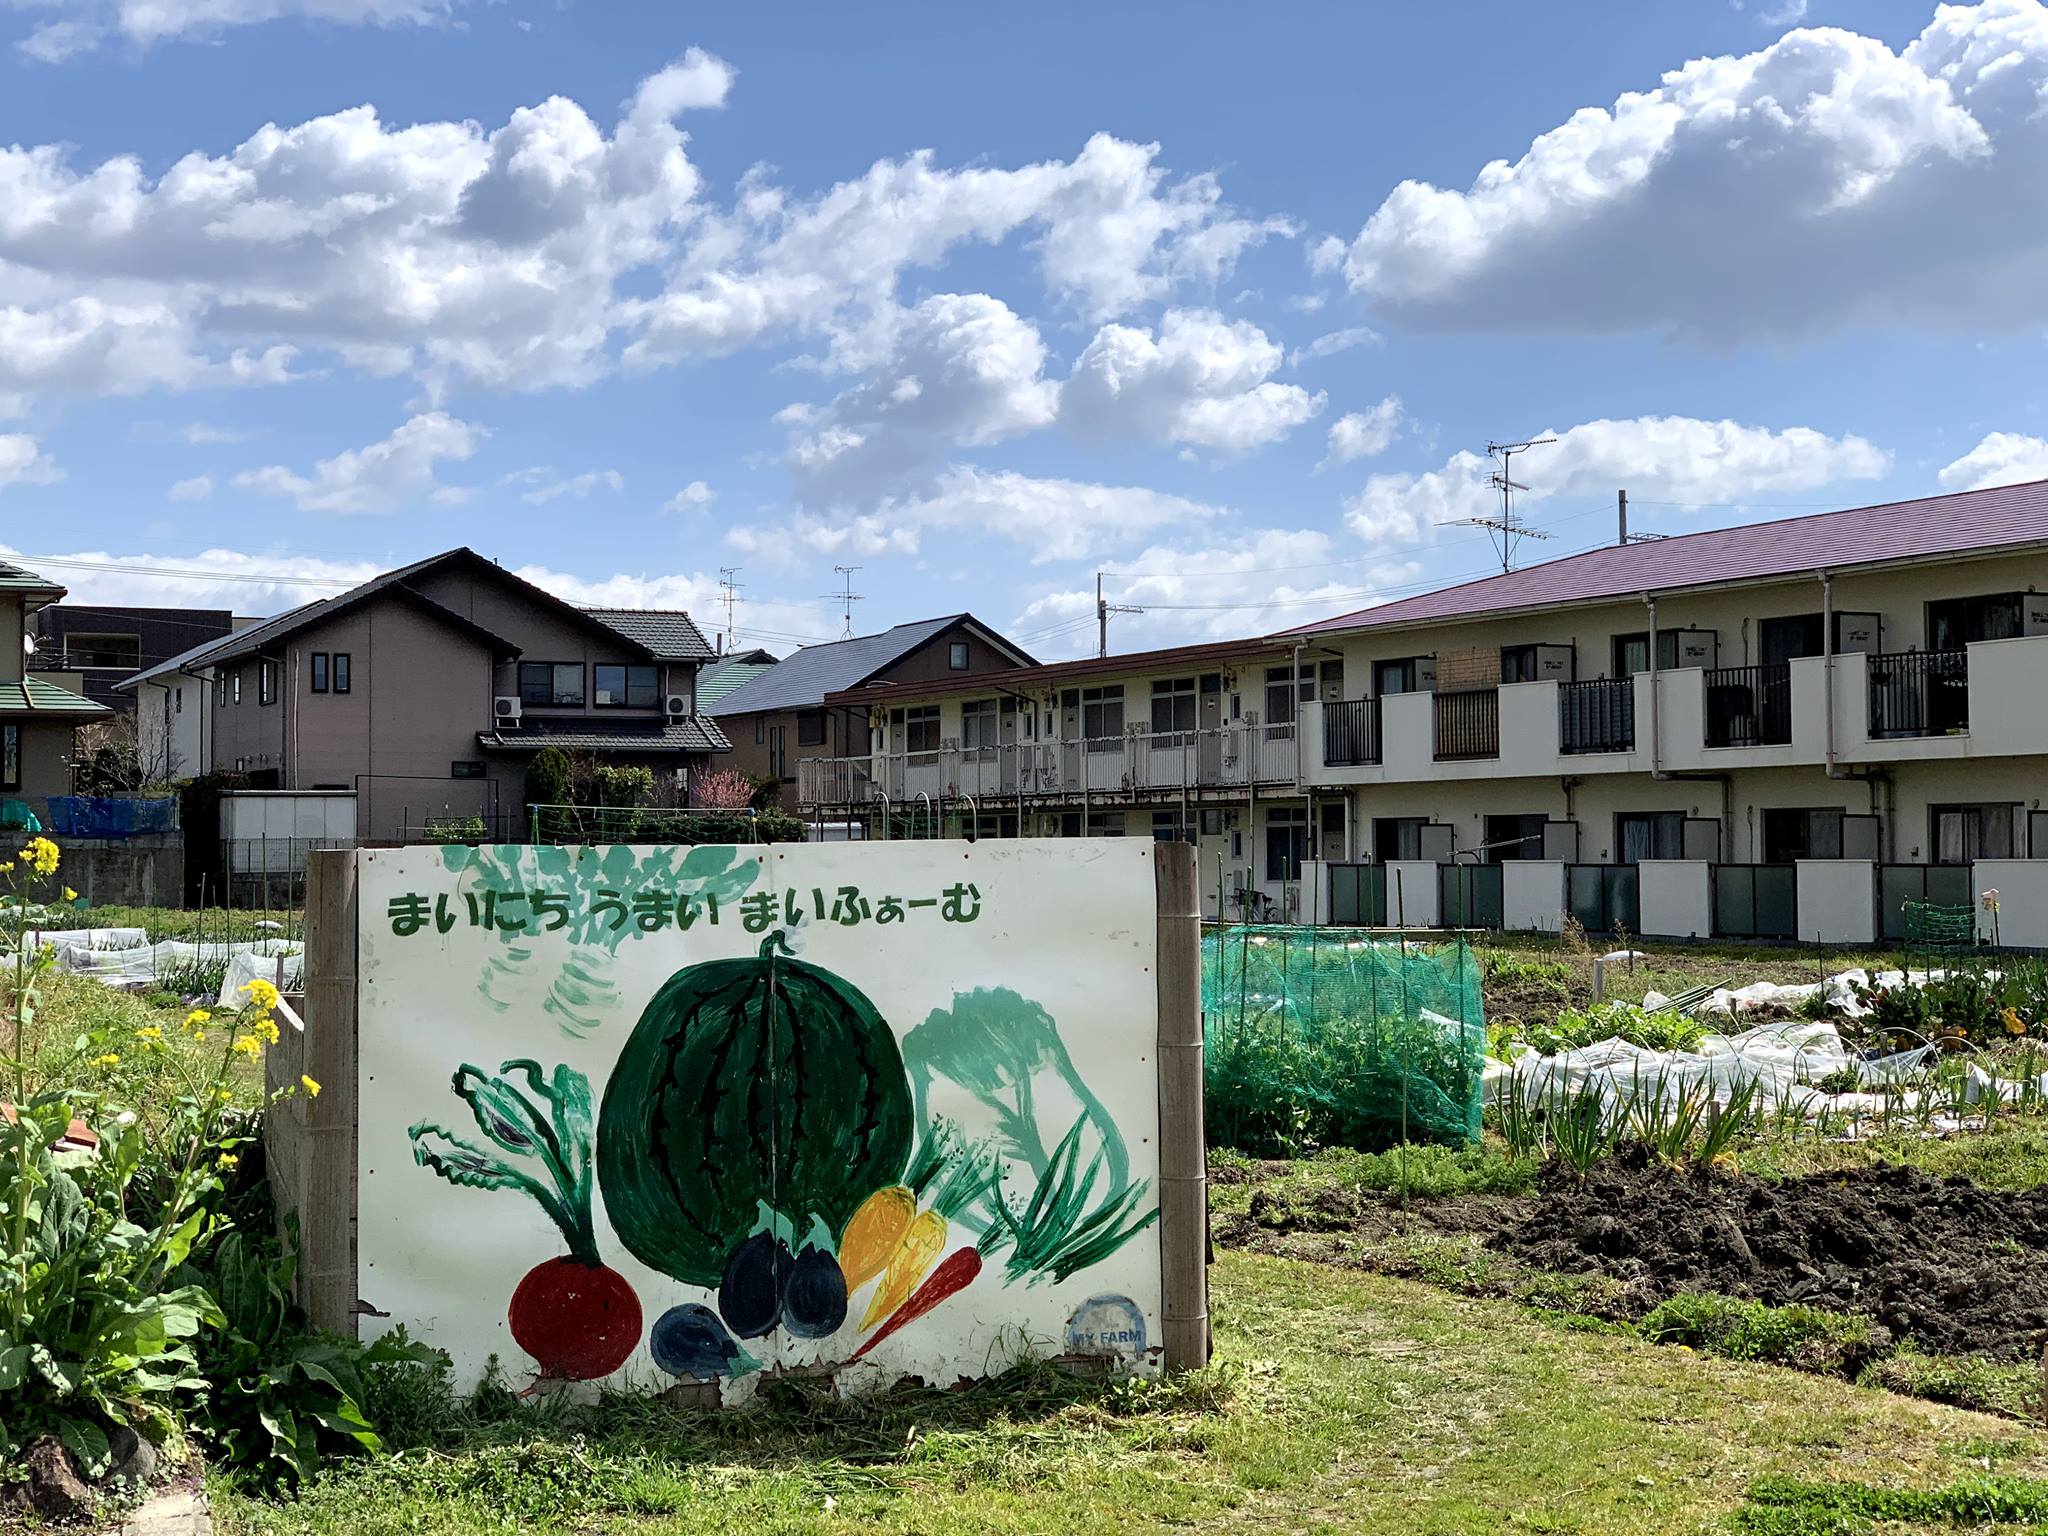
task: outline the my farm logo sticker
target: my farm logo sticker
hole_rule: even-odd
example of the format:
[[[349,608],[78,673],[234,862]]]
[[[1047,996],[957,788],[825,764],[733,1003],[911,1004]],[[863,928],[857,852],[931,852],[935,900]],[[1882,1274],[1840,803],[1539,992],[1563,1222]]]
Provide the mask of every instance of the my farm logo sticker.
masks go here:
[[[1072,1313],[1067,1324],[1067,1352],[1072,1355],[1118,1355],[1134,1357],[1144,1355],[1146,1348],[1146,1327],[1142,1311],[1128,1296],[1104,1294],[1089,1298]]]

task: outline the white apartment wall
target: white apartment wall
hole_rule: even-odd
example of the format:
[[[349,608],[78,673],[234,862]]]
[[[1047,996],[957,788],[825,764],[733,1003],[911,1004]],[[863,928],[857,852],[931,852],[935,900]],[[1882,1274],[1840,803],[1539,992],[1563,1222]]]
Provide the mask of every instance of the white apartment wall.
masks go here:
[[[1536,860],[1513,860],[1503,864],[1503,922],[1507,930],[1561,933],[1566,895],[1565,865],[1561,862]]]
[[[2048,859],[2026,860],[1978,860],[1973,869],[1973,895],[1977,900],[1977,925],[1980,936],[1989,941],[1995,936],[2003,944],[2032,948],[2048,948]],[[1981,900],[1986,890],[1997,890],[1999,909],[1995,916],[1984,908]]]
[[[1798,939],[1827,943],[1868,944],[1876,941],[1875,867],[1870,861],[1845,860],[1798,861],[1796,868]]]
[[[1386,896],[1387,916],[1389,924],[1410,928],[1433,927],[1439,922],[1440,900],[1439,866],[1433,862],[1397,861],[1388,864]]]
[[[1712,933],[1712,899],[1711,866],[1705,861],[1677,860],[1653,860],[1638,864],[1639,898],[1639,919],[1642,935],[1669,938],[1704,938]]]

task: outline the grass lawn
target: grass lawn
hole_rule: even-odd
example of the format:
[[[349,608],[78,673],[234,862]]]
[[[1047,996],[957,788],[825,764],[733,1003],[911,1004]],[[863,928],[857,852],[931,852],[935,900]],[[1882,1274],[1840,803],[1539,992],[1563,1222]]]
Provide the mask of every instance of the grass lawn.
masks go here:
[[[1034,1379],[1014,1401],[987,1387],[951,1394],[908,1392],[874,1404],[787,1404],[744,1413],[687,1413],[639,1403],[609,1410],[584,1439],[563,1423],[542,1435],[529,1413],[440,1448],[337,1467],[288,1504],[217,1489],[216,1520],[226,1533],[561,1530],[642,1533],[869,1531],[941,1536],[966,1531],[1339,1531],[1411,1536],[1508,1531],[1614,1533],[1726,1531],[1755,1479],[1773,1476],[1886,1487],[1940,1487],[1987,1474],[2048,1478],[2048,1439],[2020,1425],[1833,1380],[1553,1327],[1510,1305],[1286,1259],[1224,1254],[1214,1272],[1220,1365],[1189,1386],[1158,1389],[1075,1387]],[[1858,1530],[1862,1525],[1812,1523],[1771,1530]]]

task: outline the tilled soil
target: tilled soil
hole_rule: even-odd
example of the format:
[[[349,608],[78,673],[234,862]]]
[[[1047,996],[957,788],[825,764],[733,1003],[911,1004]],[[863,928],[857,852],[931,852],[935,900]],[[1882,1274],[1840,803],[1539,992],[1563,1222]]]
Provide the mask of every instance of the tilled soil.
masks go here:
[[[1563,1174],[1554,1177],[1487,1241],[1531,1267],[1567,1273],[1601,1271],[1622,1281],[1645,1308],[1679,1291],[1715,1291],[1777,1304],[1800,1302],[1869,1316],[1898,1338],[1931,1353],[2038,1359],[2048,1338],[2048,1190],[2023,1193],[1988,1192],[1961,1178],[1940,1179],[1906,1167],[1877,1167],[1775,1182],[1730,1175],[1694,1175],[1636,1159],[1615,1158],[1596,1166],[1583,1184]]]

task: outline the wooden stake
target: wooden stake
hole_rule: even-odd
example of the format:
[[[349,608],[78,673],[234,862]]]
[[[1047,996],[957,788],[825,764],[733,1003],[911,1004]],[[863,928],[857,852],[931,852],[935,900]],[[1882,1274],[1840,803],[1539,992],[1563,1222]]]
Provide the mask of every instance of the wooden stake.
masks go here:
[[[354,1337],[359,1297],[357,1266],[357,918],[356,852],[324,849],[310,854],[306,910],[305,986],[306,990],[305,1073],[321,1084],[319,1096],[303,1100],[304,1144],[298,1213],[301,1246],[298,1279],[301,1301],[313,1325]]]
[[[1192,844],[1155,843],[1157,903],[1157,1066],[1159,1090],[1160,1238],[1162,1269],[1162,1343],[1166,1370],[1183,1372],[1206,1364],[1211,1350],[1207,1284],[1208,1222],[1201,997],[1201,918],[1197,890],[1197,854]]]

